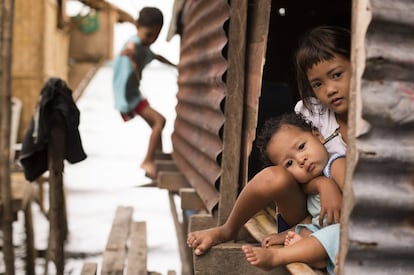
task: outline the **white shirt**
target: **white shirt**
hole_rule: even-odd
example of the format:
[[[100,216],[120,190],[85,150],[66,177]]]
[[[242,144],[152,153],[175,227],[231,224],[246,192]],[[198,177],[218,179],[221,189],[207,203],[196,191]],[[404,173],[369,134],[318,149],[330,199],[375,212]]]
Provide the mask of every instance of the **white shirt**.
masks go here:
[[[339,128],[339,126],[336,120],[335,115],[333,111],[327,108],[323,108],[322,104],[319,100],[315,98],[311,98],[312,112],[309,111],[304,105],[302,100],[298,101],[294,109],[296,113],[300,113],[307,119],[312,122],[313,126],[317,127],[321,134],[326,139],[335,132],[335,130]],[[336,153],[343,155],[346,153],[346,144],[343,140],[340,132],[339,135],[335,137],[324,145],[330,156]]]

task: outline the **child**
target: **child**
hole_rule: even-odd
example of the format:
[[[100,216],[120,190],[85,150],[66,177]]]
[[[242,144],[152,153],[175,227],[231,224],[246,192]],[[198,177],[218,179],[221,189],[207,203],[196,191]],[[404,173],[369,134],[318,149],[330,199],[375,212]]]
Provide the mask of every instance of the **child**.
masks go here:
[[[299,87],[303,101],[299,102],[294,110],[303,113],[319,130],[327,142],[326,147],[329,153],[344,153],[346,145],[342,138],[346,137],[350,70],[350,35],[348,30],[336,27],[317,27],[309,32],[303,39],[298,49],[296,57]],[[241,191],[226,222],[222,225],[214,228],[188,233],[187,244],[194,249],[196,256],[204,253],[213,245],[234,239],[240,229],[255,213],[264,208],[272,201],[276,202],[280,216],[288,226],[277,232],[284,232],[266,237],[262,242],[262,246],[269,247],[274,244],[284,244],[286,237],[286,229],[290,228],[304,220],[308,215],[306,204],[306,196],[303,190],[308,194],[319,193],[321,202],[320,223],[326,215],[328,224],[339,222],[341,203],[342,198],[339,188],[326,177],[321,176],[304,185],[299,185],[286,169],[280,166],[270,166],[260,171]]]
[[[155,59],[161,62],[175,67],[175,65],[162,56],[155,54],[151,51],[150,47],[157,39],[163,25],[163,15],[159,9],[152,7],[144,7],[140,12],[136,22],[137,34],[131,37],[124,46],[120,54],[114,59],[114,66],[113,87],[114,91],[115,107],[121,114],[124,121],[127,121],[139,114],[148,124],[152,130],[146,155],[141,165],[147,176],[151,178],[155,178],[155,172],[154,155],[156,150],[162,151],[162,141],[161,139],[162,131],[165,125],[165,118],[158,112],[151,107],[148,102],[142,95],[140,89],[140,84],[142,72],[146,65]]]
[[[302,39],[299,47],[296,53],[296,66],[298,87],[302,100],[297,103],[295,107],[295,111],[302,114],[318,128],[327,141],[325,146],[331,154],[336,153],[345,154],[347,137],[347,124],[349,97],[350,63],[350,35],[349,30],[340,27],[326,26],[321,26],[310,30]],[[269,247],[274,244],[280,244],[281,238],[276,234],[272,234],[263,239],[263,246]],[[335,215],[334,220],[338,222],[340,213],[336,211],[327,214],[330,221],[329,215]],[[330,201],[322,202],[322,211],[320,217],[324,217],[324,203]],[[309,184],[307,193],[315,191]],[[340,202],[342,201],[337,199],[329,202]]]
[[[344,183],[345,165],[344,156],[336,153],[330,156],[323,144],[325,140],[319,132],[299,114],[294,113],[266,121],[258,141],[259,149],[271,164],[285,167],[297,182],[306,184],[322,174],[331,179],[342,189]],[[282,250],[259,248],[246,245],[242,247],[247,259],[251,264],[267,270],[283,264],[288,264],[294,262],[305,262],[316,268],[323,268],[327,266],[329,273],[333,272],[335,260],[339,247],[339,224],[330,225],[321,230],[319,223],[320,203],[318,194],[308,195],[308,210],[312,216],[312,224],[301,224],[296,227],[296,232],[289,232],[286,237],[285,246]],[[328,266],[325,261],[329,254]],[[324,226],[328,225],[325,218]]]

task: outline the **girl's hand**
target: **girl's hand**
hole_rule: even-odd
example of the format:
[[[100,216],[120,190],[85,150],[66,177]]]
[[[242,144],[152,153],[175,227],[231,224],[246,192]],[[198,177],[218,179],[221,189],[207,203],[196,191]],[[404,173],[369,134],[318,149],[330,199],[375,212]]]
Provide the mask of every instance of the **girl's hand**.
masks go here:
[[[325,177],[317,177],[318,183],[317,184],[320,197],[321,210],[319,220],[319,224],[322,228],[323,224],[323,220],[326,214],[327,218],[327,224],[339,223],[340,219],[342,203],[342,195],[340,190],[337,184],[332,180]]]

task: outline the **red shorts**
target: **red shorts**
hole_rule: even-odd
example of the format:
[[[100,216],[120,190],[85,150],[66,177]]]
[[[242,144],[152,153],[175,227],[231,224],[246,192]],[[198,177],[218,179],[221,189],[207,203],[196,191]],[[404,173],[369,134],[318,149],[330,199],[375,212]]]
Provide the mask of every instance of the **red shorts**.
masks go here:
[[[144,99],[139,102],[134,110],[128,113],[121,113],[121,115],[124,121],[126,121],[130,120],[136,116],[134,115],[139,115],[143,110],[145,108],[148,106],[149,106],[149,101],[148,103],[147,99]]]

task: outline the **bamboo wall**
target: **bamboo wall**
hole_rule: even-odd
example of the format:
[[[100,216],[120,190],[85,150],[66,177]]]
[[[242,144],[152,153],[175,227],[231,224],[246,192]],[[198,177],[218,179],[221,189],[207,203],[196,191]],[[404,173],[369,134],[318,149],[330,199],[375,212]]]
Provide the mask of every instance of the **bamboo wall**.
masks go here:
[[[57,6],[56,1],[49,0],[37,1],[15,0],[15,13],[13,37],[12,84],[12,95],[18,98],[22,101],[22,111],[18,137],[18,141],[22,140],[25,131],[28,126],[40,92],[41,88],[48,77],[53,76],[67,80],[68,74],[68,50],[69,42],[67,31],[57,28]]]

